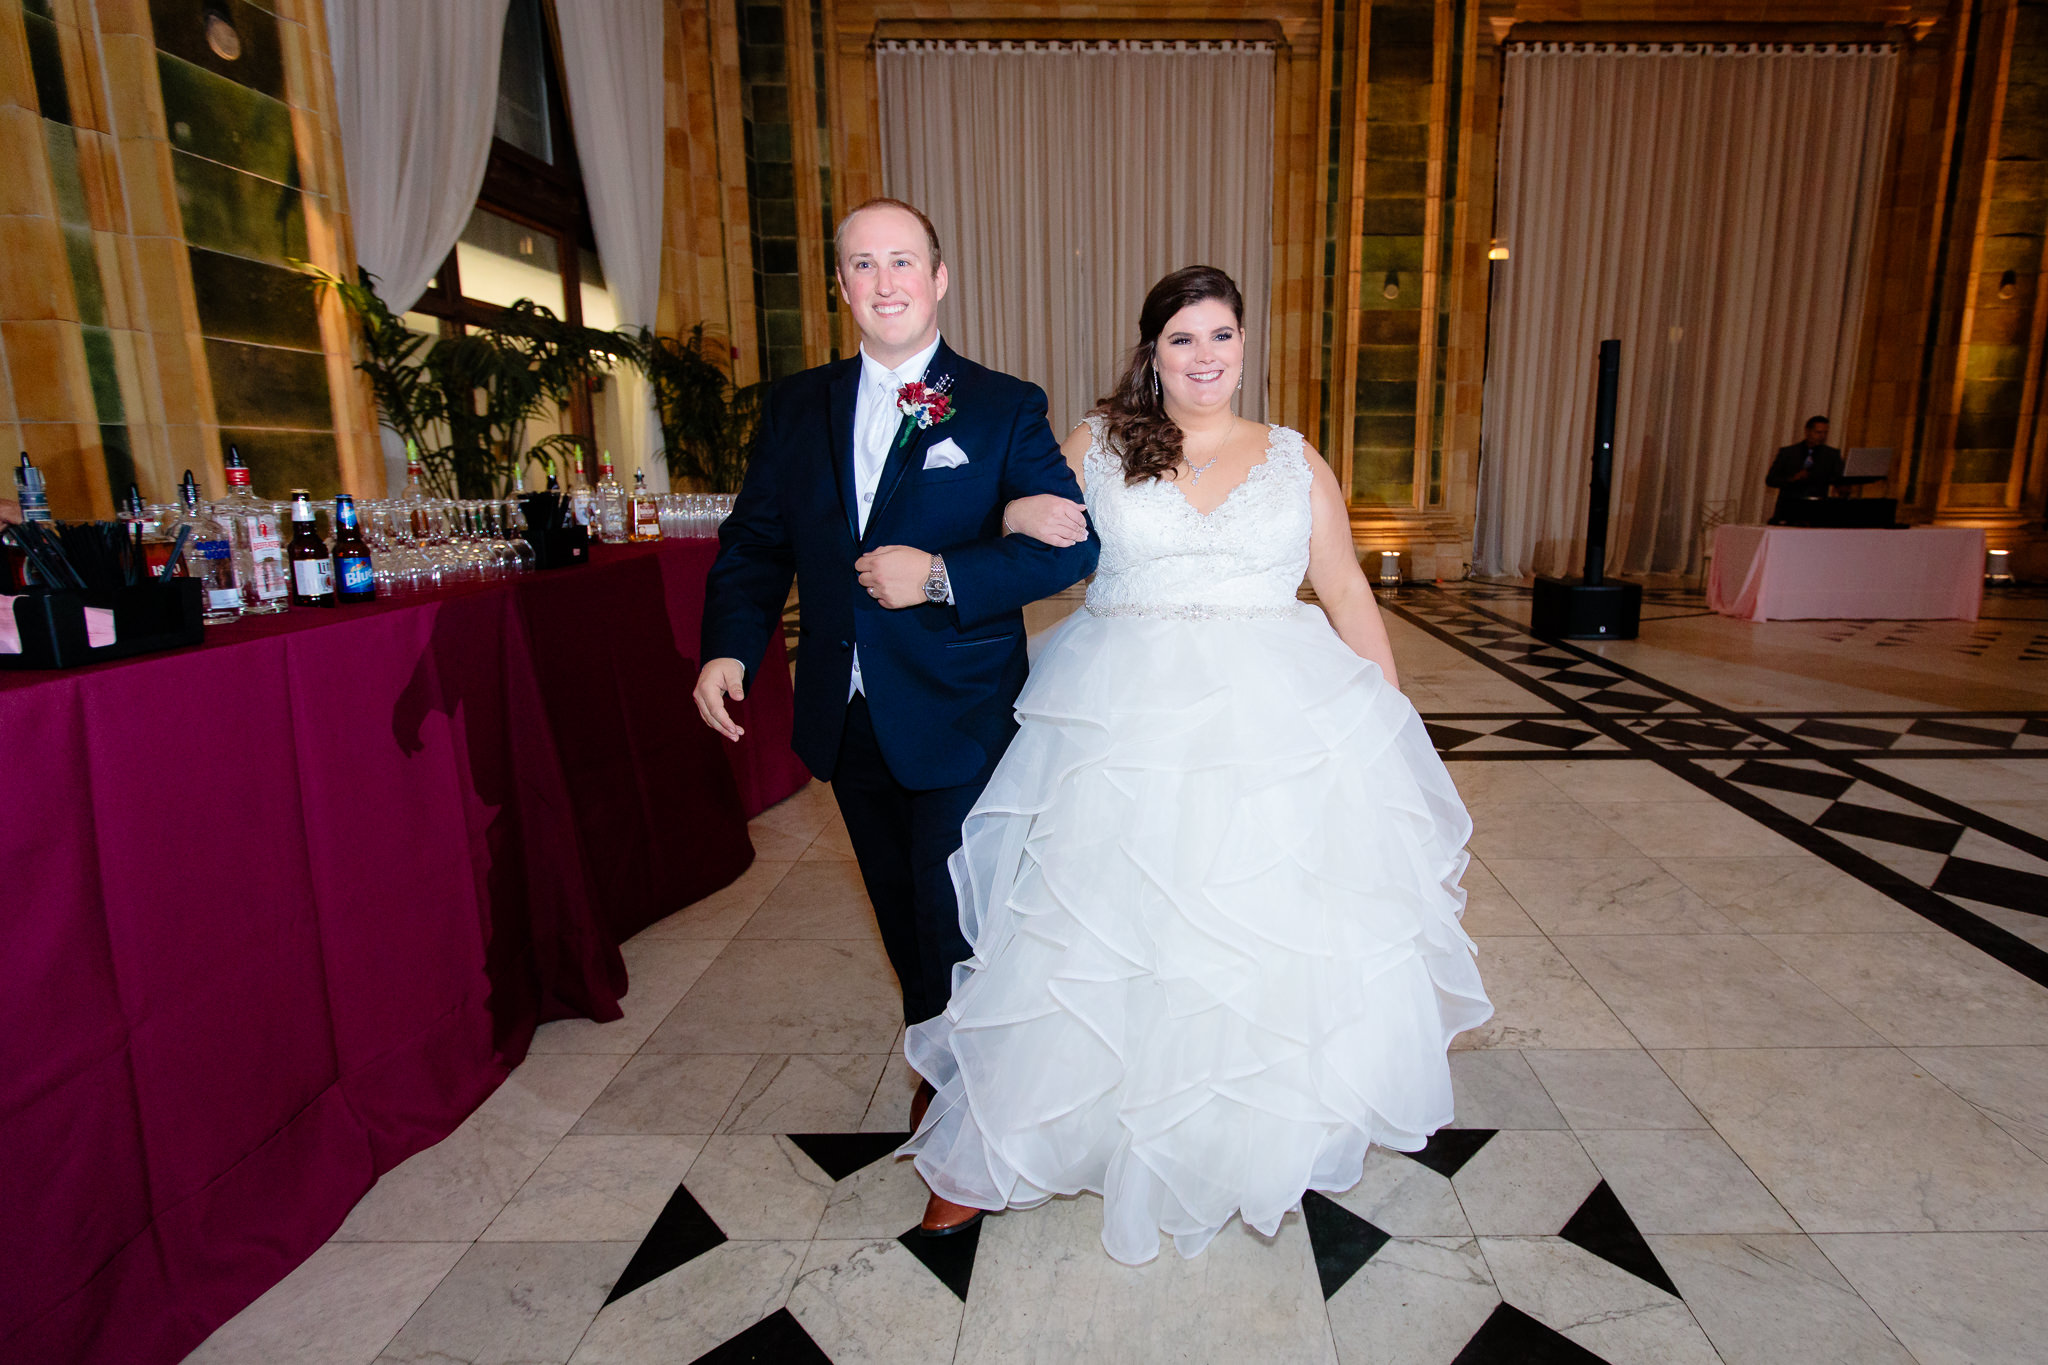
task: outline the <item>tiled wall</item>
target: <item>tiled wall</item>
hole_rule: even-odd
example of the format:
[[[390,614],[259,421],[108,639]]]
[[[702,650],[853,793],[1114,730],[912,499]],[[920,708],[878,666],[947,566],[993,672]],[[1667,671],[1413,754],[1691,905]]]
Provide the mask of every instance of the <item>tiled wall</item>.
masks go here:
[[[246,0],[228,0],[228,11],[241,38],[242,54],[232,62],[219,57],[205,41],[203,0],[149,0],[178,202],[222,440],[240,448],[260,493],[280,497],[299,486],[325,497],[340,489],[340,467],[326,363],[312,292],[290,263],[309,257],[306,211],[290,109],[285,100],[285,70],[279,20],[272,10]]]
[[[793,109],[790,50],[783,0],[734,0],[740,45],[741,101],[745,147],[760,373],[763,378],[777,378],[805,369],[802,272],[808,262],[800,241],[795,136],[812,136],[811,111]],[[810,54],[801,51],[795,58],[808,61]]]

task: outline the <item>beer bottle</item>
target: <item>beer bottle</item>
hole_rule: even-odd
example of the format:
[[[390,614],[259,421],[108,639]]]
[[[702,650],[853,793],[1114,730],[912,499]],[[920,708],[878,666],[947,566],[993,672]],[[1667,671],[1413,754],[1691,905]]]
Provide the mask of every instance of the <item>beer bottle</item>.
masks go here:
[[[314,511],[308,489],[297,489],[292,492],[291,511],[294,533],[285,550],[291,573],[291,600],[295,607],[333,607],[336,603],[333,581],[333,563],[326,546],[315,526]]]
[[[338,603],[344,605],[367,603],[375,600],[376,588],[370,548],[361,535],[352,494],[337,495],[334,514],[335,540],[332,554],[334,586]]]

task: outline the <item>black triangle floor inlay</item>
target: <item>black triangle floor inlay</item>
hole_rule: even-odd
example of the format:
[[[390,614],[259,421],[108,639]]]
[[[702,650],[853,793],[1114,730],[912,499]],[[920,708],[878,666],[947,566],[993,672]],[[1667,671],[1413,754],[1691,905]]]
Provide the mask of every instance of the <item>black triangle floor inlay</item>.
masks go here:
[[[696,1358],[691,1365],[832,1365],[830,1357],[820,1348],[791,1313],[785,1307],[761,1320],[745,1331]]]
[[[1502,1302],[1456,1357],[1451,1365],[1609,1365],[1603,1359],[1515,1307]]]
[[[1605,1181],[1600,1182],[1560,1232],[1560,1237],[1659,1288],[1677,1298],[1682,1297],[1634,1223]]]
[[[607,1298],[607,1305],[727,1241],[726,1235],[683,1185],[679,1185],[635,1252]]]
[[[1452,1178],[1494,1136],[1497,1130],[1479,1129],[1443,1129],[1432,1135],[1423,1149],[1406,1155],[1446,1178]]]
[[[832,1179],[838,1181],[889,1155],[910,1138],[909,1132],[895,1133],[813,1134],[790,1134],[788,1138]]]
[[[1310,1238],[1324,1298],[1329,1299],[1390,1240],[1391,1235],[1318,1192],[1304,1192],[1302,1203],[1303,1218]]]
[[[964,1303],[968,1294],[981,1231],[986,1222],[984,1217],[965,1230],[941,1237],[927,1237],[916,1226],[901,1235],[897,1240]]]

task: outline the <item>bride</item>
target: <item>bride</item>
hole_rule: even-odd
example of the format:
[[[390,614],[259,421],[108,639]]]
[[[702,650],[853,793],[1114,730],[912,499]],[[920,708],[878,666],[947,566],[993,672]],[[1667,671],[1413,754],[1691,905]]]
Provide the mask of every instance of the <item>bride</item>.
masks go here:
[[[1124,1263],[1151,1261],[1165,1232],[1184,1256],[1197,1255],[1234,1215],[1268,1236],[1309,1189],[1341,1191],[1357,1182],[1370,1144],[1413,1151],[1453,1116],[1447,1045],[1491,1014],[1460,919],[1469,819],[1413,708],[1400,693],[1386,631],[1354,553],[1345,501],[1331,470],[1299,433],[1235,416],[1245,345],[1240,291],[1222,271],[1196,266],[1162,278],[1144,301],[1137,347],[1115,389],[1064,442],[1103,548],[1085,606],[1048,635],[1017,705],[1021,728],[969,817],[951,868],[972,957],[955,968],[948,1009],[907,1032],[906,1056],[937,1092],[905,1148],[934,1192],[923,1230],[943,1236],[996,1211],[1090,1190],[1103,1196],[1103,1246]],[[1008,526],[1064,544],[1083,530],[1075,504],[1048,496],[1011,504]],[[1305,571],[1322,609],[1296,602]]]

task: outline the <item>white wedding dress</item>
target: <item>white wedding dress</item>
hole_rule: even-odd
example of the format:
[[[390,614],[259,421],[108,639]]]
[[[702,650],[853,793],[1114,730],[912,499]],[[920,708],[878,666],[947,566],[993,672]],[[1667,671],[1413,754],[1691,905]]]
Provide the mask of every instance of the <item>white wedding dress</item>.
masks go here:
[[[985,1210],[1028,1206],[1086,1189],[1104,1196],[1103,1246],[1132,1265],[1153,1259],[1165,1232],[1194,1256],[1234,1215],[1269,1236],[1308,1189],[1340,1191],[1357,1183],[1370,1144],[1414,1151],[1453,1115],[1447,1044],[1492,1014],[1460,919],[1470,820],[1412,705],[1338,638],[1320,610],[1295,600],[1309,558],[1311,473],[1298,432],[1274,427],[1263,463],[1210,515],[1197,513],[1174,482],[1128,484],[1096,418],[1085,466],[1086,504],[1104,545],[1086,605],[1048,635],[1017,704],[1022,726],[972,813],[951,866],[972,957],[957,966],[947,1012],[908,1031],[906,1057],[938,1090],[921,1127],[903,1149],[938,1195]]]

